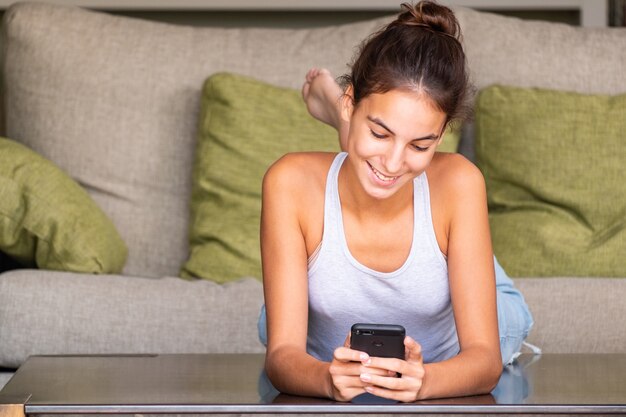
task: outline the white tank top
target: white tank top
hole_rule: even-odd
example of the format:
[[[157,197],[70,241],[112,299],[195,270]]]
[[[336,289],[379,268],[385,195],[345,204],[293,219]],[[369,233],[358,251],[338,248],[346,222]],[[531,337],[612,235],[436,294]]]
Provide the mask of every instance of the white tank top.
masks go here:
[[[322,361],[331,361],[334,349],[343,345],[352,325],[358,322],[396,324],[404,325],[408,334],[421,344],[425,362],[438,362],[456,355],[460,351],[450,298],[447,265],[446,259],[438,247],[432,222],[428,183],[425,171],[414,180],[414,223],[412,244],[408,258],[400,268],[391,272],[379,272],[367,267],[356,260],[349,251],[345,236],[338,187],[338,173],[348,153],[340,153],[336,157],[328,173],[325,193],[323,237],[319,246],[309,260],[308,271],[309,313],[307,347],[308,353]]]

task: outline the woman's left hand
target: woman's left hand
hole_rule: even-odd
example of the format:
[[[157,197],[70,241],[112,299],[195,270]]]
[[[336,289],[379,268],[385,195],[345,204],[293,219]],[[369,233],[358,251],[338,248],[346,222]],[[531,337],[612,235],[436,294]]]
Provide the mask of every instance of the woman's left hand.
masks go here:
[[[389,376],[374,375],[374,373],[362,373],[359,378],[367,384],[365,390],[374,395],[403,402],[413,402],[418,400],[425,372],[421,350],[421,346],[414,340],[407,336],[404,341],[405,349],[405,360],[393,358],[389,358],[371,357],[364,365],[371,368],[376,368],[387,370]],[[395,376],[399,373],[401,377]]]

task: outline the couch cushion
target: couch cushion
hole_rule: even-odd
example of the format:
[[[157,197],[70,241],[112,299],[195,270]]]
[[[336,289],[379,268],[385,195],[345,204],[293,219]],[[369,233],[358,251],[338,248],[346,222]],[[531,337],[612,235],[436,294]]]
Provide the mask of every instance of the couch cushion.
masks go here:
[[[462,29],[464,44],[472,79],[478,90],[493,84],[554,89],[584,93],[618,94],[626,92],[626,44],[626,29],[608,28],[583,28],[557,23],[525,20],[461,8],[454,9]],[[462,135],[461,150],[469,159],[474,159],[474,133],[470,123]]]
[[[549,90],[494,86],[482,91],[477,102],[476,117],[477,145],[477,160],[486,180],[494,251],[506,271],[513,276],[587,276],[626,277],[626,183],[623,178],[626,161],[626,96],[587,95]]]
[[[94,273],[112,273],[122,271],[128,250],[112,223],[83,189],[52,163],[21,144],[4,138],[0,138],[0,250],[27,266],[47,269]]]
[[[257,318],[263,301],[262,286],[257,280],[247,279],[222,285],[203,280],[187,281],[178,278],[134,279],[109,275],[94,276],[70,273],[21,270],[0,274],[0,367],[18,367],[31,354],[191,353],[257,353],[265,351],[257,336]],[[626,344],[626,328],[623,324],[626,279],[594,278],[516,278],[514,283],[522,291],[536,322],[528,340],[539,346],[547,353],[620,353]]]
[[[553,278],[518,278],[513,280],[523,295],[534,317],[535,324],[528,338],[529,342],[538,346],[546,353],[623,353],[626,345],[626,327],[623,322],[623,318],[626,313],[626,278],[574,278],[557,277]]]
[[[193,177],[192,207],[192,220],[190,230],[191,256],[181,272],[186,277],[198,277],[223,282],[246,276],[262,278],[259,243],[262,180],[265,172],[273,162],[286,153],[310,150],[336,152],[340,151],[337,131],[312,118],[308,113],[299,91],[274,86],[251,78],[228,73],[220,73],[210,77],[204,85],[196,159]]]
[[[0,367],[18,367],[29,355],[42,354],[179,353],[252,353],[265,352],[258,339],[257,318],[263,301],[262,286],[257,280],[246,279],[223,285],[203,280],[187,281],[177,278],[148,279],[144,278],[130,279],[122,276],[106,275],[99,276],[35,270],[18,270],[0,274]]]
[[[188,254],[187,239],[192,168],[201,88],[205,79],[213,73],[226,70],[252,76],[277,85],[299,88],[308,69],[314,66],[328,67],[337,76],[344,72],[356,45],[366,36],[378,28],[386,19],[316,29],[236,29],[187,27],[146,21],[51,4],[17,3],[4,14],[4,70],[7,134],[57,163],[83,186],[116,224],[130,250],[125,274],[148,276],[176,275]]]
[[[491,84],[500,84],[524,87],[537,87],[589,93],[612,94],[626,92],[626,79],[623,75],[626,71],[626,29],[612,29],[574,27],[566,24],[525,20],[466,9],[455,9],[462,29],[464,45],[473,79],[479,90]]]

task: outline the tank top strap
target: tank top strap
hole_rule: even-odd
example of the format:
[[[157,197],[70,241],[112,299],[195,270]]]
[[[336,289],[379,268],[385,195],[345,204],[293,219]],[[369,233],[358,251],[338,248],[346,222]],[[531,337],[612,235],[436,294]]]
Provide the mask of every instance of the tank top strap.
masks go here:
[[[332,241],[338,241],[337,237],[338,229],[337,227],[326,227],[326,225],[335,225],[340,221],[341,209],[341,203],[339,199],[338,184],[338,176],[342,165],[348,154],[345,151],[337,154],[330,168],[328,173],[325,192],[324,215],[324,228],[322,242],[327,241],[327,237],[332,239]]]
[[[309,268],[313,267],[323,248],[327,249],[329,245],[337,245],[340,240],[338,227],[333,227],[340,221],[341,209],[338,190],[338,178],[339,172],[344,161],[347,156],[347,152],[339,152],[336,156],[332,163],[327,175],[325,190],[324,209],[324,222],[322,240],[312,255],[308,259]],[[338,248],[334,247],[330,250],[334,252]]]
[[[415,242],[418,239],[427,240],[436,259],[447,269],[447,261],[440,249],[437,240],[432,215],[430,193],[427,175],[425,171],[414,179],[414,233],[413,238]],[[418,236],[419,233],[422,237]]]

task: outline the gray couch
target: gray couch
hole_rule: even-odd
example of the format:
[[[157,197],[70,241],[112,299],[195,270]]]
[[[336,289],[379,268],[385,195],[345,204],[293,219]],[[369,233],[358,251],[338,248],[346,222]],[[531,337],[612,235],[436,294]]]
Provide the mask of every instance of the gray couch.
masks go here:
[[[91,275],[23,269],[4,272],[0,277],[0,387],[29,354],[100,353],[264,352],[256,336],[256,319],[263,300],[261,282],[251,277],[224,286],[206,281],[186,281],[176,278],[188,254],[189,203],[200,90],[205,77],[218,71],[233,71],[283,86],[299,88],[307,68],[323,65],[338,75],[344,72],[356,45],[388,19],[313,29],[192,28],[137,20],[68,7],[39,4],[21,4],[11,7],[4,16],[4,81],[6,136],[19,141],[52,160],[79,182],[114,222],[129,248],[129,258],[122,275]],[[572,28],[561,24],[524,21],[460,8],[458,12],[473,78],[478,88],[497,83],[599,93],[626,93],[626,30]],[[528,341],[548,352],[623,352],[625,347],[626,279],[566,277],[540,278],[516,278],[537,321]],[[467,129],[462,147],[471,157],[471,129]]]

